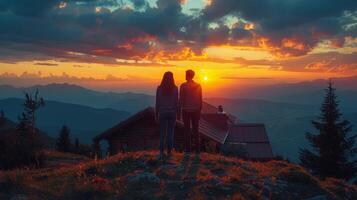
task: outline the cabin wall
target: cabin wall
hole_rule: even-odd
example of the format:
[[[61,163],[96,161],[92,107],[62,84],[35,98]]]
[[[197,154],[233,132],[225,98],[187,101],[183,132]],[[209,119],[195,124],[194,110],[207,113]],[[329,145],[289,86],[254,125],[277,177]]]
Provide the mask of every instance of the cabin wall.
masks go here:
[[[122,152],[126,152],[144,150],[154,150],[159,149],[160,137],[159,126],[152,117],[145,117],[143,118],[131,123],[126,127],[124,127],[116,133],[112,134],[112,137],[108,138],[108,142],[109,146],[108,150],[110,155],[113,155]],[[176,126],[174,134],[174,149],[177,151],[184,151],[184,128],[181,126]],[[201,150],[207,152],[214,153],[218,153],[219,151],[217,143],[202,135],[201,136]],[[165,143],[165,150],[166,148],[166,141]]]
[[[114,133],[112,137],[108,138],[109,150],[111,155],[122,152],[144,150],[150,150],[159,149],[160,137],[159,126],[152,120],[145,118],[132,123],[128,127],[124,128],[116,133]],[[183,128],[176,126],[174,134],[174,148],[179,151],[183,151]]]

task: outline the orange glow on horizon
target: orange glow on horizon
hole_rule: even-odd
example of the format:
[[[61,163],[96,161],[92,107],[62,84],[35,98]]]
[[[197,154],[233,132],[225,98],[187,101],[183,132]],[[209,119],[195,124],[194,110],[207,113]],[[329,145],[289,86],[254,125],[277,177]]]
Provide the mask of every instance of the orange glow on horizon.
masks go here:
[[[163,74],[167,71],[174,72],[176,84],[179,85],[185,81],[185,71],[190,68],[196,72],[196,80],[201,83],[207,95],[216,96],[223,92],[220,88],[239,87],[244,87],[248,85],[264,85],[285,82],[289,83],[317,79],[335,77],[350,76],[355,74],[338,71],[323,71],[324,63],[314,63],[310,65],[306,65],[305,71],[285,71],[283,67],[279,66],[270,66],[268,62],[261,64],[257,64],[243,63],[246,61],[257,61],[261,60],[270,61],[277,61],[276,57],[263,48],[223,46],[212,46],[205,49],[199,56],[189,48],[184,48],[180,51],[172,54],[168,54],[163,51],[155,55],[148,55],[144,58],[139,59],[116,59],[117,63],[111,64],[103,64],[93,63],[50,60],[40,61],[36,60],[32,61],[12,63],[1,63],[0,75],[6,73],[10,77],[16,76],[28,80],[29,83],[36,84],[33,80],[41,78],[49,83],[54,82],[67,82],[95,88],[119,88],[128,91],[152,92],[160,82]],[[285,46],[300,49],[304,47],[294,41],[285,40]],[[75,57],[85,56],[85,54],[74,52],[68,52],[68,55]],[[132,48],[131,43],[118,45],[117,47],[128,49]],[[262,37],[260,46],[268,45],[268,40]],[[97,49],[95,53],[108,54],[107,50]],[[18,80],[18,85],[22,82]]]

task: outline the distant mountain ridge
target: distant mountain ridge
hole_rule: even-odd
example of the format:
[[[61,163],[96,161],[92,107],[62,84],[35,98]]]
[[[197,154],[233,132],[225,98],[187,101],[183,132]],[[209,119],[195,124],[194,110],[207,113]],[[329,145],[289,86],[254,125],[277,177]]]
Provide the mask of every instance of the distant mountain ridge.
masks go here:
[[[118,110],[126,111],[131,113],[144,108],[149,105],[154,105],[154,97],[146,94],[126,92],[127,93],[102,92],[91,90],[77,85],[69,84],[57,84],[53,84],[45,85],[38,85],[30,87],[18,88],[12,86],[6,85],[0,85],[0,99],[11,98],[22,98],[25,91],[29,92],[34,91],[38,89],[40,91],[40,95],[46,99],[68,103],[84,105],[96,108],[112,108]],[[130,103],[130,105],[126,104],[121,103]]]
[[[134,93],[128,92],[122,93],[97,91],[85,88],[77,85],[64,83],[55,83],[51,84],[17,88],[9,85],[0,85],[0,99],[13,97],[22,99],[24,91],[32,91],[39,89],[41,94],[49,100],[78,104],[84,105],[97,108],[112,108],[133,113],[150,105],[154,105],[155,97],[144,93]],[[285,83],[263,86],[249,87],[241,89],[236,95],[233,93],[229,95],[231,99],[258,99],[276,102],[283,102],[295,104],[313,105],[318,106],[322,101],[325,89],[327,85],[327,80],[318,79],[318,80],[309,81],[294,83]],[[341,102],[341,108],[347,110],[357,110],[357,82],[357,76],[341,78],[332,79],[337,89],[337,93]]]
[[[296,83],[285,83],[263,86],[249,87],[240,91],[238,95],[230,98],[240,98],[259,99],[263,99],[278,102],[283,102],[299,104],[312,105],[320,105],[324,95],[324,90],[327,86],[327,80],[318,79],[318,80],[300,82]],[[336,87],[338,96],[342,103],[341,108],[348,110],[352,109],[357,110],[357,104],[354,102],[357,102],[357,76],[351,76],[353,77],[337,78],[333,78],[334,87]]]
[[[91,108],[91,107],[80,105],[65,103],[47,100],[45,98],[46,105],[38,110],[37,123],[38,128],[46,132],[50,136],[54,138],[58,136],[58,133],[61,127],[65,124],[70,127],[73,139],[77,136],[82,142],[91,143],[91,139],[96,135],[108,128],[128,117],[129,113],[108,108],[104,109]],[[8,98],[6,99],[0,100],[0,109],[3,109],[6,116],[12,121],[17,122],[18,117],[23,111],[23,99],[15,98]]]
[[[317,106],[296,104],[292,103],[276,102],[264,100],[252,99],[240,99],[218,98],[207,98],[206,101],[211,104],[215,106],[222,105],[226,111],[231,113],[235,115],[240,119],[244,121],[267,122],[276,120],[280,118],[284,118],[288,115],[294,114],[295,115],[308,115],[314,113],[318,108]]]

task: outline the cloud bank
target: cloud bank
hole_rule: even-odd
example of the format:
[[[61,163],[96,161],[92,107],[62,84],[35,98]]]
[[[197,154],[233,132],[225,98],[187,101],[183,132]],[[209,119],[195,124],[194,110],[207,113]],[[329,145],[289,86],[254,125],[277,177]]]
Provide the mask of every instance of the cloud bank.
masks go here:
[[[183,7],[186,1],[180,0],[159,0],[155,1],[135,0],[22,0],[1,0],[0,5],[0,62],[13,62],[33,60],[47,60],[87,62],[110,64],[117,64],[118,60],[142,60],[156,63],[173,60],[193,59],[195,55],[200,55],[206,47],[223,45],[252,47],[265,49],[280,58],[305,56],[310,53],[323,41],[329,41],[334,48],[344,48],[346,38],[357,38],[357,0],[341,0],[337,1],[321,0],[213,0],[190,14],[183,12]],[[308,70],[320,68],[327,64],[318,64],[311,66]]]

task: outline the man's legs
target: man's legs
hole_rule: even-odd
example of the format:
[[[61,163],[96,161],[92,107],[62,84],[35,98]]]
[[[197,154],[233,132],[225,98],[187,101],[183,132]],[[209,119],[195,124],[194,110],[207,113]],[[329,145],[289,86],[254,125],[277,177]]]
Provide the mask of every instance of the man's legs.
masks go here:
[[[199,122],[200,116],[199,112],[190,113],[193,115],[191,115],[192,125],[192,136],[194,139],[194,146],[195,146],[194,148],[197,153],[200,153],[200,143],[199,126]]]
[[[191,150],[191,131],[190,129],[191,125],[190,114],[184,111],[183,110],[182,114],[184,125],[184,151],[186,152],[190,152]]]

